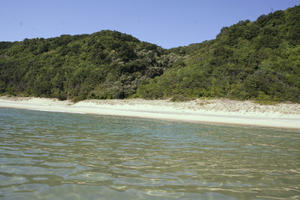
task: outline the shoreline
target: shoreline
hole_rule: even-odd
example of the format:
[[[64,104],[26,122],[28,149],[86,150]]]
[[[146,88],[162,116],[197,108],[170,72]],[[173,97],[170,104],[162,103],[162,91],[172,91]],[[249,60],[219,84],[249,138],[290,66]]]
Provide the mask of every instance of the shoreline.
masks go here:
[[[22,109],[43,111],[73,113],[102,115],[145,118],[151,119],[166,120],[200,123],[236,125],[266,127],[292,129],[296,129],[300,130],[300,104],[292,104],[282,103],[275,105],[262,105],[254,103],[250,101],[238,101],[225,99],[203,100],[199,99],[187,102],[171,102],[167,100],[149,100],[137,99],[115,100],[86,100],[75,103],[68,101],[60,101],[56,99],[29,97],[14,97],[0,96],[0,107]]]

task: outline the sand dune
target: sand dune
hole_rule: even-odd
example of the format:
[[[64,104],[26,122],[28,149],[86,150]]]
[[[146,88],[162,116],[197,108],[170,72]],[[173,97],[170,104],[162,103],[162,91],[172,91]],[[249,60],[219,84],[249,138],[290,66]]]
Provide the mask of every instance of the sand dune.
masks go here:
[[[76,103],[68,101],[60,101],[56,99],[24,97],[10,97],[2,96],[0,99],[0,107],[4,107],[55,112],[61,112],[106,115],[135,117],[170,120],[176,120],[194,122],[232,124],[271,127],[300,129],[300,104],[293,104],[283,103],[275,105],[262,105],[254,103],[250,101],[237,101],[224,99],[208,100],[197,100],[186,102],[171,102],[167,100],[146,100],[140,99],[118,100],[87,100]]]

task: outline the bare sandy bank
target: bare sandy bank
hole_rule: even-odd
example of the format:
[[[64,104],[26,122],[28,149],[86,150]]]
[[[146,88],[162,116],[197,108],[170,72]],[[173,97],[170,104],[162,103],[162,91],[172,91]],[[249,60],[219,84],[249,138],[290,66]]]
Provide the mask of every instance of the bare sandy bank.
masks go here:
[[[181,121],[213,123],[232,124],[258,126],[282,128],[287,128],[300,129],[300,104],[291,104],[283,103],[275,105],[262,105],[254,103],[250,101],[237,101],[224,99],[210,100],[197,100],[186,102],[172,102],[165,100],[146,100],[140,99],[118,100],[87,100],[76,103],[68,101],[60,101],[56,99],[21,97],[8,97],[2,96],[0,99],[0,107],[16,108],[45,111],[90,114],[136,117],[158,119],[177,120]]]

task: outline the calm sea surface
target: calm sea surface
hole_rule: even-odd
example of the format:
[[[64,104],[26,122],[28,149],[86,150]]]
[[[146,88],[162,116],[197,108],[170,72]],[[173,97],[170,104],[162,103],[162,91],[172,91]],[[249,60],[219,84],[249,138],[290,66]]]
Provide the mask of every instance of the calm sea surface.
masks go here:
[[[215,199],[219,200],[234,199],[300,199],[300,132],[288,130],[194,124],[140,119],[73,114],[32,111],[0,108],[0,199],[68,199],[72,200],[81,199],[112,199],[116,200],[137,199]]]

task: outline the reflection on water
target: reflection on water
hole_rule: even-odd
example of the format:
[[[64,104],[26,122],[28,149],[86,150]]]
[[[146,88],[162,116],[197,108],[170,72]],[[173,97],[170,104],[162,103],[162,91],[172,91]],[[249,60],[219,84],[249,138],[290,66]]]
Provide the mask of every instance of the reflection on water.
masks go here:
[[[299,131],[272,129],[219,126],[126,118],[94,116],[72,114],[40,112],[0,108],[0,199],[131,199],[296,199],[300,198],[300,135]]]

